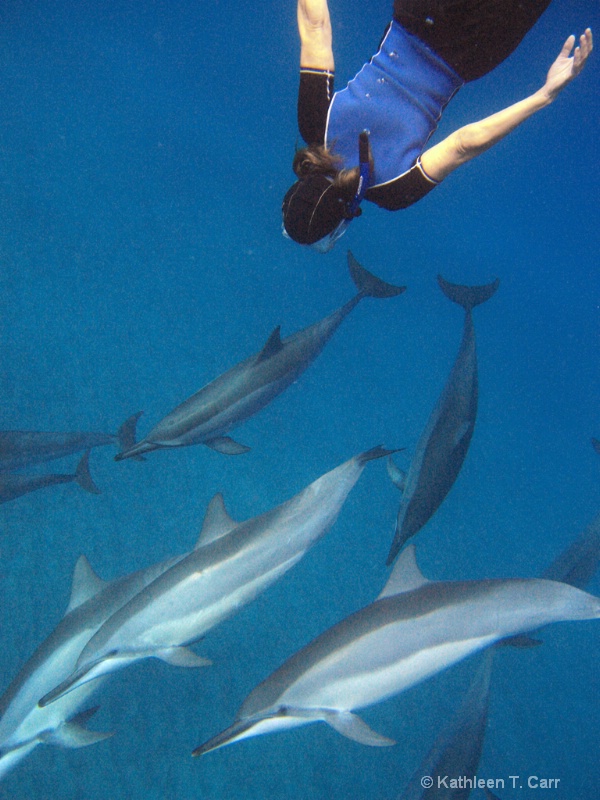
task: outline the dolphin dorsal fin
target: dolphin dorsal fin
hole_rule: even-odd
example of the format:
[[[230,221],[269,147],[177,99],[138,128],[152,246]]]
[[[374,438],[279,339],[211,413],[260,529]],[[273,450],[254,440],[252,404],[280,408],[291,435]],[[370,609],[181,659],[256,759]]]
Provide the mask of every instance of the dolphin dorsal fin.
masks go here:
[[[236,527],[238,523],[230,517],[225,507],[223,497],[221,493],[217,493],[208,504],[203,523],[202,529],[194,549],[204,546],[220,538],[228,533]]]
[[[108,583],[100,578],[94,571],[85,555],[81,555],[76,563],[73,575],[72,586],[70,598],[66,613],[70,612],[82,604],[102,590]]]
[[[273,331],[262,349],[256,358],[257,363],[270,358],[277,354],[283,347],[280,334],[280,326],[277,326]]]
[[[416,561],[415,548],[413,544],[408,544],[401,553],[392,571],[386,584],[377,599],[380,599],[402,593],[417,589],[431,582],[424,577],[419,568]]]

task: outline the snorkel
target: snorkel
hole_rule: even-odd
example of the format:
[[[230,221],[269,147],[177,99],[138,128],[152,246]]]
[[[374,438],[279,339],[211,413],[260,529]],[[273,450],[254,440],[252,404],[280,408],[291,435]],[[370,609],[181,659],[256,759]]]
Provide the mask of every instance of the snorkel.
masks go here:
[[[371,157],[369,137],[369,133],[366,129],[360,133],[358,142],[359,156],[359,167],[360,171],[358,187],[355,195],[348,207],[348,221],[361,214],[360,205],[365,195],[370,183],[371,173]]]
[[[348,203],[344,219],[326,236],[309,246],[321,253],[327,253],[332,249],[336,242],[346,231],[351,221],[362,213],[360,205],[370,184],[371,178],[371,151],[369,139],[369,131],[365,129],[359,135],[358,140],[359,162],[359,180],[356,192],[353,199]]]

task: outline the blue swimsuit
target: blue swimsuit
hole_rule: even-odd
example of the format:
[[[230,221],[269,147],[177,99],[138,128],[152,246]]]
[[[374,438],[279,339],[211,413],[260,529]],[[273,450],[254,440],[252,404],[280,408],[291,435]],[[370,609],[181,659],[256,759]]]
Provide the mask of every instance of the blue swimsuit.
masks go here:
[[[328,112],[325,140],[326,146],[343,159],[344,167],[349,168],[358,164],[358,136],[363,129],[369,130],[375,171],[372,187],[388,183],[407,172],[414,166],[436,128],[445,106],[464,82],[441,58],[419,39],[402,28],[396,21],[392,21],[378,51],[344,89],[335,93]]]

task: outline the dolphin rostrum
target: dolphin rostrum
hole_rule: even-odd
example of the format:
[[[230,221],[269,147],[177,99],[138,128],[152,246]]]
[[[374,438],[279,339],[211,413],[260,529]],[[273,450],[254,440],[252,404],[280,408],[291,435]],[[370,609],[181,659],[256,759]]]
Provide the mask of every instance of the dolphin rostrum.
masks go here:
[[[83,649],[71,676],[40,700],[40,705],[46,706],[87,681],[147,657],[156,657],[176,665],[195,666],[199,658],[184,645],[198,640],[209,630],[258,596],[300,560],[310,547],[326,533],[334,523],[348,495],[368,462],[388,454],[387,450],[377,447],[352,458],[319,478],[290,499],[269,511],[242,523],[236,523],[227,515],[221,494],[215,496],[208,507],[200,540],[204,544],[165,572],[108,619]]]
[[[15,473],[0,473],[0,503],[6,502],[40,489],[59,484],[75,482],[85,490],[94,494],[99,494],[100,490],[95,485],[89,471],[89,451],[86,450],[73,474],[55,473],[35,475],[30,475]]]
[[[84,432],[53,432],[10,430],[0,431],[0,472],[12,471],[62,458],[77,452],[92,449],[90,448],[116,443],[118,436],[104,433]]]
[[[465,309],[463,336],[457,356],[443,391],[418,441],[406,478],[391,463],[389,476],[403,493],[398,513],[394,538],[386,562],[389,566],[408,539],[422,528],[440,506],[456,480],[466,456],[475,425],[478,401],[478,384],[475,334],[471,309],[491,298],[499,284],[499,280],[487,285],[470,287],[450,283],[438,275],[438,282],[445,295]]]
[[[110,735],[89,730],[82,725],[93,712],[89,710],[80,712],[81,707],[102,681],[96,681],[85,685],[46,708],[40,707],[37,701],[72,672],[82,649],[102,623],[136,594],[184,555],[180,555],[110,582],[103,581],[95,574],[84,556],[80,557],[74,571],[70,601],[65,615],[54,630],[25,664],[0,699],[0,779],[40,743],[58,744],[67,747],[80,747],[100,741]]]
[[[236,365],[206,385],[163,418],[141,441],[135,443],[137,414],[126,421],[118,432],[123,450],[115,457],[116,461],[132,457],[140,458],[144,453],[159,449],[204,444],[219,452],[232,455],[246,452],[249,448],[236,442],[225,434],[259,411],[292,384],[320,353],[345,318],[364,297],[384,298],[399,295],[406,288],[393,286],[380,280],[365,269],[348,253],[349,270],[358,292],[351,300],[328,316],[284,339],[280,338],[280,327],[275,328],[260,352]]]
[[[428,582],[419,572],[414,556],[414,546],[410,545],[403,552],[382,592],[376,601],[333,626],[295,654],[253,690],[243,703],[234,724],[193,751],[196,756],[245,738],[320,721],[325,722],[344,736],[364,744],[382,746],[393,744],[392,740],[373,731],[354,711],[382,701],[415,685],[472,654],[508,637],[527,632],[553,622],[600,618],[600,599],[566,584],[540,579],[516,579],[443,582]]]

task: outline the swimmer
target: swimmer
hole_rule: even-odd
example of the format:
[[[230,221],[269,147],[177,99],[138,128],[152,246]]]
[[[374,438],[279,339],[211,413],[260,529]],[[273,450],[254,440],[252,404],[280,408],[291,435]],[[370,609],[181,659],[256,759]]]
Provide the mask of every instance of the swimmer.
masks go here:
[[[298,243],[310,245],[321,252],[329,251],[353,218],[361,213],[360,204],[363,198],[387,210],[399,210],[416,203],[458,167],[486,151],[531,116],[552,103],[560,92],[582,71],[594,45],[589,27],[580,37],[578,45],[574,35],[568,37],[539,91],[480,121],[462,127],[427,150],[427,145],[448,102],[464,84],[486,75],[511,54],[551,2],[546,0],[395,0],[393,17],[377,52],[344,89],[333,94],[334,66],[331,23],[327,0],[298,0],[297,15],[301,44],[298,107],[299,130],[308,147],[297,150],[292,167],[298,179],[285,195],[282,208],[284,234]]]

